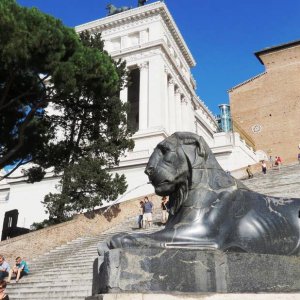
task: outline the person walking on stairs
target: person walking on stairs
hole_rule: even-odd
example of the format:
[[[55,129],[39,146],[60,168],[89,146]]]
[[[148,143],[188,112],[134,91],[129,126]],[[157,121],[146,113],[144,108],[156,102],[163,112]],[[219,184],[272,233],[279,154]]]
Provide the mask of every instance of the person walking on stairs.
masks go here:
[[[166,224],[168,217],[168,200],[166,196],[165,196],[163,197],[162,198],[161,206],[162,212],[162,224]]]
[[[142,199],[139,203],[139,209],[138,224],[139,228],[143,228],[143,222],[144,206],[144,202]]]
[[[263,160],[262,161],[261,167],[262,165],[262,171],[265,176],[267,171],[267,166],[265,161]]]
[[[148,227],[151,227],[152,221],[152,217],[153,203],[149,200],[150,199],[146,196],[144,200],[144,209],[143,222],[144,228],[146,228],[146,224],[148,224]]]
[[[251,168],[251,167],[249,164],[248,167],[247,166],[246,171],[248,175],[248,179],[249,179],[253,178],[253,174]]]

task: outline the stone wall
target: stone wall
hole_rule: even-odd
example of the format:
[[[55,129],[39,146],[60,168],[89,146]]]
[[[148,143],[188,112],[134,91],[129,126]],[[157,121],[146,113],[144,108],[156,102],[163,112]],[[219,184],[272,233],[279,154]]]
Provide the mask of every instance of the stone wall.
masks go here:
[[[297,155],[299,151],[298,146],[300,142],[300,124],[299,120],[300,112],[300,45],[289,47],[287,44],[286,48],[265,53],[260,57],[265,65],[267,71],[233,88],[229,92],[230,102],[232,117],[242,129],[254,139],[257,150],[262,150],[270,156],[279,156],[283,159],[283,163],[293,162],[297,160]]]
[[[89,213],[76,215],[72,220],[58,225],[51,226],[47,228],[39,230],[14,238],[0,242],[0,254],[4,255],[7,261],[12,263],[17,256],[20,256],[26,260],[29,261],[61,245],[80,237],[91,236],[96,236],[100,234],[104,231],[121,223],[131,217],[137,216],[139,211],[139,201],[144,198],[141,197],[112,206],[106,213],[105,208],[95,211],[95,213]],[[160,204],[161,198],[152,194],[150,198],[153,203],[155,208],[160,208]]]

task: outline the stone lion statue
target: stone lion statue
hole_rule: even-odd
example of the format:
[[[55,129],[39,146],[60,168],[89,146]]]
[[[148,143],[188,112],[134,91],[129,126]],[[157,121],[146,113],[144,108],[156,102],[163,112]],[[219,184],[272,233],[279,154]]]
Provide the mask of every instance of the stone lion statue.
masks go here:
[[[300,221],[299,217],[300,207],[300,199],[285,199],[266,196],[250,190],[238,180],[229,175],[221,168],[207,144],[201,136],[187,132],[176,132],[158,144],[150,158],[145,171],[155,189],[156,194],[163,196],[169,196],[170,212],[169,218],[164,229],[149,235],[143,234],[123,234],[114,236],[107,244],[107,248],[149,247],[203,249],[214,249],[249,252],[291,255],[300,255]]]

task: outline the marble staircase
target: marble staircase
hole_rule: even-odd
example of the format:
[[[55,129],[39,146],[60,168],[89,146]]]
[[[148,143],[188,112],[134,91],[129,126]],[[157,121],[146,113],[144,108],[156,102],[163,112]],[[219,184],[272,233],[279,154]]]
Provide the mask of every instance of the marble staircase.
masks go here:
[[[97,244],[115,234],[122,232],[144,232],[149,233],[157,230],[162,227],[155,225],[148,229],[137,229],[136,218],[131,218],[124,223],[110,229],[95,237],[83,237],[56,248],[35,259],[29,263],[30,271],[30,275],[24,277],[16,284],[14,278],[7,287],[7,293],[11,300],[40,299],[38,300],[46,299],[83,300],[88,296],[92,295],[95,282],[93,282],[93,272],[97,266]],[[156,213],[154,223],[158,223],[160,215]]]
[[[253,178],[243,181],[244,184],[251,189],[260,193],[272,196],[288,198],[300,198],[300,164],[296,164],[283,166],[282,165],[280,169],[276,168],[269,168],[266,175],[261,173],[255,174]]]

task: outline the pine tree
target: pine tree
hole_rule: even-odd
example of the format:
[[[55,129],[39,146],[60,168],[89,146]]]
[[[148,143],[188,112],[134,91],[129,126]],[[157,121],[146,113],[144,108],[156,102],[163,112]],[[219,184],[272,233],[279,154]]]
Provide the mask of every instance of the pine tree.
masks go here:
[[[108,171],[119,163],[119,157],[134,146],[126,125],[126,105],[119,99],[119,92],[126,84],[125,62],[113,60],[104,49],[100,34],[92,35],[86,32],[79,37],[73,29],[65,27],[60,21],[33,8],[31,9],[21,7],[13,0],[1,0],[0,5],[0,159],[0,169],[11,164],[16,164],[16,168],[29,162],[34,165],[24,172],[30,182],[42,180],[47,168],[52,168],[55,174],[61,175],[61,193],[47,195],[44,201],[52,222],[61,222],[74,213],[86,209],[90,210],[106,201],[115,200],[118,195],[126,190],[125,176],[113,175]]]

